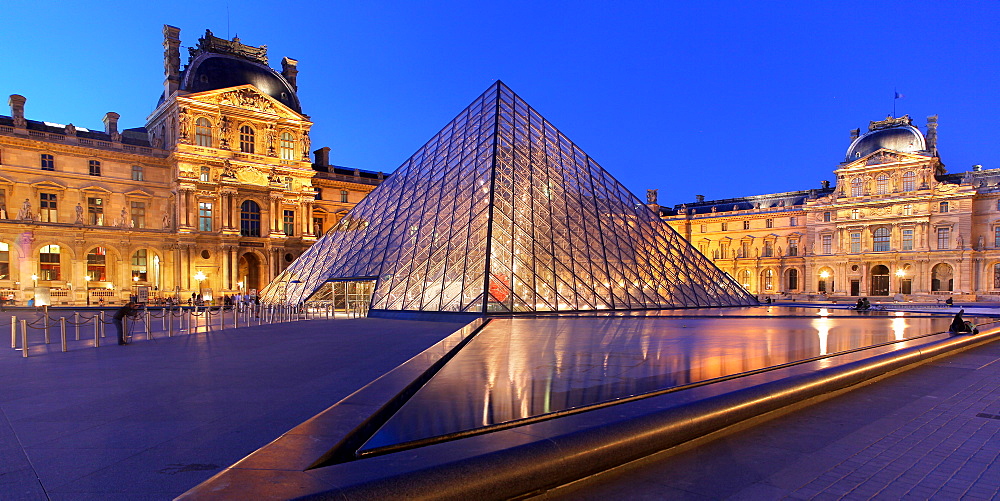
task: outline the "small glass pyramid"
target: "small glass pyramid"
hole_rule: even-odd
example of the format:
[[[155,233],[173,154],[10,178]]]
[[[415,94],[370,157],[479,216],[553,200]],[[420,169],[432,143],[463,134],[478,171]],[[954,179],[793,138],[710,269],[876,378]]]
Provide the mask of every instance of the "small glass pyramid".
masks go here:
[[[431,139],[261,292],[265,302],[296,303],[317,299],[330,281],[374,279],[370,307],[374,310],[433,311],[490,313],[640,309],[745,305],[758,304],[753,297],[694,248],[569,139],[503,84],[498,81]]]

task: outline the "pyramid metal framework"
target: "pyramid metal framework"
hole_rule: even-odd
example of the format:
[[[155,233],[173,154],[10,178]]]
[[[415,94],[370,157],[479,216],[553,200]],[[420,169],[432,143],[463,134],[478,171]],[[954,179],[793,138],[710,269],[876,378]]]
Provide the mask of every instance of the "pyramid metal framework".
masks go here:
[[[296,303],[329,297],[330,281],[374,279],[371,310],[434,311],[490,313],[554,311],[609,310],[745,305],[758,304],[737,282],[710,262],[584,152],[503,84],[498,81],[431,139],[263,290],[262,299],[274,303]]]

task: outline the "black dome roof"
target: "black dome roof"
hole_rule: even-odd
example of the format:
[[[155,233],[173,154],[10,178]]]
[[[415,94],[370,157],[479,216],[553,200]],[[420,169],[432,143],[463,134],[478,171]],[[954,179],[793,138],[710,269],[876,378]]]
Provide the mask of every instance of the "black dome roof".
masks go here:
[[[268,66],[230,55],[207,52],[201,52],[189,63],[181,76],[180,89],[189,92],[199,92],[251,84],[264,93],[272,97],[297,112],[302,113],[295,90],[281,75]]]
[[[917,152],[927,150],[924,135],[916,127],[909,125],[896,127],[887,128],[871,131],[853,141],[847,152],[846,162],[850,162],[866,156],[880,149],[884,148],[902,152]]]

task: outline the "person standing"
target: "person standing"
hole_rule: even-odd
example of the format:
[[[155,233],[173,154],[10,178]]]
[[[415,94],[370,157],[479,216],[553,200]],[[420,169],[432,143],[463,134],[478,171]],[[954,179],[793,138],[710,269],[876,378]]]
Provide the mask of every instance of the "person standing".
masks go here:
[[[118,345],[125,345],[123,322],[126,316],[131,317],[137,317],[139,305],[130,301],[117,310],[113,317],[113,322],[117,331]]]

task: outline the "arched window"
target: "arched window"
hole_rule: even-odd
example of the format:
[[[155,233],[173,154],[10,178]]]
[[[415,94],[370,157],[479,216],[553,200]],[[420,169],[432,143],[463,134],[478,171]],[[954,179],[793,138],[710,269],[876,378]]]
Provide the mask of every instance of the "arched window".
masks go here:
[[[883,195],[889,193],[889,176],[883,173],[876,177],[876,193],[879,195]]]
[[[863,195],[863,180],[859,177],[855,177],[851,183],[851,196],[857,197]]]
[[[994,290],[1000,290],[1000,263],[996,263],[998,264],[994,264],[993,270],[994,270]]]
[[[294,136],[288,132],[282,132],[280,139],[280,158],[284,160],[295,160],[294,149],[295,143]]]
[[[761,274],[762,290],[773,290],[773,270],[769,269],[765,269]]]
[[[950,265],[943,263],[939,263],[932,268],[932,272],[931,291],[953,291],[953,270]]]
[[[916,187],[915,182],[916,178],[916,174],[911,171],[905,173],[902,177],[902,187],[903,191],[915,191]]]
[[[106,249],[103,247],[95,247],[89,251],[86,257],[87,259],[87,276],[89,276],[91,281],[103,281],[107,280],[106,265]]]
[[[750,270],[744,270],[740,272],[740,282],[745,288],[749,290],[750,286],[751,278],[751,274]]]
[[[211,124],[207,118],[201,117],[196,120],[195,135],[197,146],[208,147],[212,147],[212,139]]]
[[[39,280],[60,280],[60,245],[47,245],[40,248],[39,261]]]
[[[833,270],[828,267],[820,268],[818,275],[818,291],[830,293],[834,290],[834,277]]]
[[[249,237],[257,237],[261,236],[261,221],[260,206],[255,202],[251,200],[246,200],[241,205],[241,235]]]
[[[255,130],[249,125],[245,125],[239,128],[240,136],[240,151],[244,153],[255,154]]]
[[[787,275],[787,290],[798,290],[798,269],[789,269]]]
[[[139,249],[131,256],[131,275],[133,279],[137,277],[139,281],[146,282],[148,279],[147,269],[148,255],[146,249]]]
[[[883,227],[876,229],[873,233],[873,252],[886,252],[890,250],[890,229]]]

